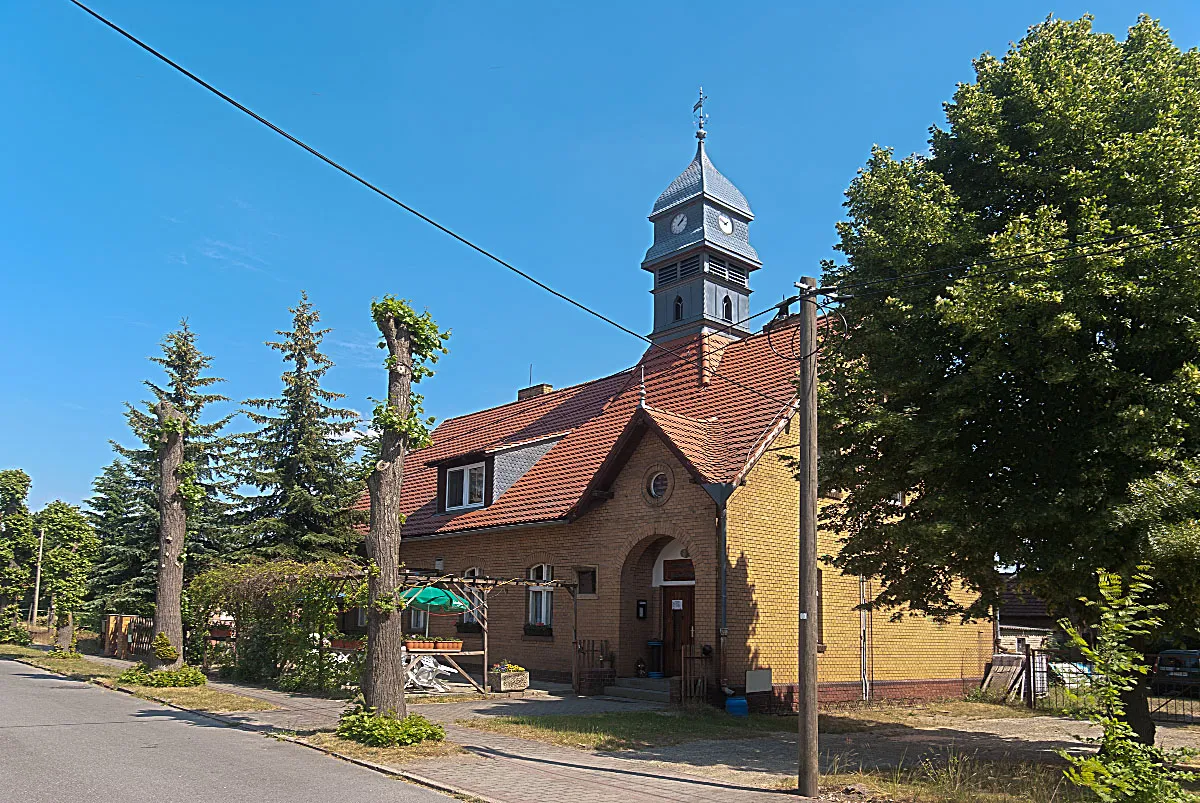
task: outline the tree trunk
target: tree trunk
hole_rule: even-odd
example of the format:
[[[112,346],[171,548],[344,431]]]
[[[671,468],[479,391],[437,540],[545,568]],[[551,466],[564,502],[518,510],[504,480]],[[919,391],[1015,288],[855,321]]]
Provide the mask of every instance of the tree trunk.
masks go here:
[[[1150,681],[1146,675],[1138,675],[1137,683],[1132,689],[1121,694],[1121,698],[1125,708],[1125,719],[1136,735],[1139,741],[1147,745],[1153,745],[1155,740],[1156,727],[1149,710],[1149,701]]]
[[[366,553],[375,568],[368,578],[368,635],[366,656],[362,674],[362,689],[365,703],[379,712],[401,717],[406,715],[404,692],[404,673],[401,660],[403,639],[402,612],[398,605],[399,563],[402,518],[400,514],[401,491],[406,443],[403,435],[389,428],[380,433],[381,456],[367,482],[370,496],[370,528],[365,541]],[[392,359],[389,364],[387,405],[406,417],[409,411],[412,364],[411,341],[407,330],[397,326],[393,317],[378,321]]]
[[[59,649],[65,651],[71,650],[74,642],[74,633],[73,612],[69,611],[58,614],[58,620],[56,624],[55,646]]]
[[[183,646],[181,599],[183,584],[183,570],[182,553],[185,539],[186,517],[183,501],[178,493],[180,481],[178,471],[183,461],[183,427],[178,425],[167,426],[168,421],[186,422],[185,416],[169,402],[162,401],[155,407],[161,430],[159,442],[159,493],[160,537],[154,624],[154,632],[165,634],[177,651],[176,660],[167,662],[158,662],[165,668],[176,669],[182,664]]]

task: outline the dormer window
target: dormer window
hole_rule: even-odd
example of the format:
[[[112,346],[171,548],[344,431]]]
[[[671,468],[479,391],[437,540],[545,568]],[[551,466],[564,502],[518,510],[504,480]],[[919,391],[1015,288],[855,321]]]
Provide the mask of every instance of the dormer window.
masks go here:
[[[682,297],[676,296],[674,303],[674,321],[681,321],[684,316],[684,303]]]
[[[485,464],[481,462],[474,464],[447,469],[445,486],[446,490],[445,505],[446,511],[480,506],[484,505],[485,471]]]
[[[722,317],[724,320],[732,322],[733,318],[733,312],[732,303],[730,298],[728,295],[724,297],[722,304]]]

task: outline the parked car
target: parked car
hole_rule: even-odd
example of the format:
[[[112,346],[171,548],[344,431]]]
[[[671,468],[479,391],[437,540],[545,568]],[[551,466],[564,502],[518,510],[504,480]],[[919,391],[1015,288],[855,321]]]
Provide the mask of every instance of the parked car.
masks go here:
[[[1194,694],[1200,691],[1200,650],[1166,650],[1159,653],[1154,663],[1152,688],[1155,693],[1186,694]]]

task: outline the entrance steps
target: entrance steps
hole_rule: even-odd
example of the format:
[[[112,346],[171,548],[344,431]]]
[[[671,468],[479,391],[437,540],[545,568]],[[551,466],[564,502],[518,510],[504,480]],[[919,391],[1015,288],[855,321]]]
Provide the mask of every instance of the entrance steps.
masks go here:
[[[670,687],[668,679],[640,678],[617,678],[616,685],[604,687],[603,692],[605,696],[666,704],[670,703]]]

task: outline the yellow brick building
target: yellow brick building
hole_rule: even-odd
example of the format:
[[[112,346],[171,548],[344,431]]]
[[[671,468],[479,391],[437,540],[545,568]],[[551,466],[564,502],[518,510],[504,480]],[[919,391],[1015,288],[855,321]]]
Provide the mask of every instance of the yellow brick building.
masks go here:
[[[751,330],[750,275],[762,266],[747,234],[753,216],[743,195],[710,163],[702,137],[693,160],[659,198],[650,216],[655,238],[641,266],[653,276],[653,325],[650,348],[630,370],[557,391],[543,384],[519,391],[517,401],[445,421],[433,432],[432,445],[407,457],[401,512],[406,516],[400,557],[411,570],[577,584],[577,598],[548,584],[502,589],[490,594],[488,635],[491,656],[515,661],[546,677],[571,678],[581,642],[605,645],[614,675],[680,674],[685,654],[709,677],[711,690],[763,682],[769,669],[771,689],[758,698],[789,705],[797,678],[797,483],[781,457],[796,452],[794,318],[782,313],[766,329]],[[825,565],[821,574],[819,683],[826,699],[957,695],[978,682],[992,648],[990,624],[940,624],[919,617],[897,620],[856,610],[874,591],[871,580],[845,576]],[[475,637],[470,616],[431,620],[430,631]],[[822,554],[836,552],[837,538],[821,533]]]

